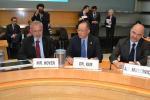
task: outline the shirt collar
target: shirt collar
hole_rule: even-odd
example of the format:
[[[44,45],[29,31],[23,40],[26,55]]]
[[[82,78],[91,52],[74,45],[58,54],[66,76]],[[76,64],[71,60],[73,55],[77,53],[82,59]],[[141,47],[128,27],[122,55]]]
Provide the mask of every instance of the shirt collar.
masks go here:
[[[38,38],[34,37],[34,41],[35,43],[38,39],[41,43],[42,40],[42,37]]]
[[[87,41],[88,40],[88,36],[85,38],[80,39],[83,41],[83,40]]]
[[[130,39],[130,45],[132,46],[133,43],[135,43],[137,47],[138,42],[132,42]]]

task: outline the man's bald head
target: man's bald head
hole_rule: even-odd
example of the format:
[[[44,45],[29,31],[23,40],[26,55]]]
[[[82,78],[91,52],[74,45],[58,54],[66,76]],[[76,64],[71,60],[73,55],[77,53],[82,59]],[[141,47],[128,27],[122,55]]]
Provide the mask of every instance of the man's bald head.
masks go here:
[[[136,24],[131,28],[130,35],[130,40],[133,42],[137,42],[143,37],[144,33],[144,29],[145,29],[143,25],[141,24]]]

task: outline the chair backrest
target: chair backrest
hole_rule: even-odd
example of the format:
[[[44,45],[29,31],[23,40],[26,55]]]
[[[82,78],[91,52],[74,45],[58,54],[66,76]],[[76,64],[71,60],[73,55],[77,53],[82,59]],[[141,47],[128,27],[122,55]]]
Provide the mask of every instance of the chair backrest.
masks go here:
[[[59,36],[59,40],[68,40],[68,34],[66,29],[62,27],[60,29],[59,27],[56,31],[56,34],[60,35]]]

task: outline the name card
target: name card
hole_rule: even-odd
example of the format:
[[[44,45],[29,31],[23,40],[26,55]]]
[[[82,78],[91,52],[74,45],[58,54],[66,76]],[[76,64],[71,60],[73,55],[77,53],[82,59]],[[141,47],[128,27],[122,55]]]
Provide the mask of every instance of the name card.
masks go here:
[[[84,58],[74,58],[73,67],[74,68],[88,69],[97,70],[99,70],[99,60],[96,60]]]
[[[142,66],[137,65],[125,64],[123,70],[123,74],[133,75],[138,76],[149,78],[150,78],[150,67]]]
[[[33,68],[58,68],[59,67],[58,64],[58,58],[34,58],[33,61]]]

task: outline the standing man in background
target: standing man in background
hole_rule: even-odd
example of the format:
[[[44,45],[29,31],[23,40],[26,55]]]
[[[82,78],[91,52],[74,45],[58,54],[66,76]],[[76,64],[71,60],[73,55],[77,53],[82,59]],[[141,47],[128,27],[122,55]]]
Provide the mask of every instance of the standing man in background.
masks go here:
[[[79,21],[89,21],[89,15],[90,7],[87,5],[85,5],[82,10],[79,14]]]
[[[105,20],[106,34],[107,45],[110,47],[108,47],[110,52],[111,50],[112,52],[113,45],[113,41],[115,29],[116,23],[116,17],[114,15],[114,11],[115,10],[111,9],[109,11],[108,9],[108,14]]]
[[[32,18],[32,21],[36,21],[34,20],[42,22],[43,26],[43,32],[44,34],[42,35],[47,36],[51,35],[50,34],[49,31],[49,27],[50,19],[49,21],[50,17],[49,13],[44,11],[44,4],[38,4],[36,8],[37,8],[37,10],[34,14]]]
[[[90,15],[89,16],[91,27],[91,34],[92,34],[97,37],[99,33],[99,29],[100,19],[100,14],[101,13],[97,12],[97,6],[92,6]]]
[[[6,35],[9,46],[8,49],[8,53],[9,57],[15,59],[21,44],[21,32],[20,27],[17,23],[17,18],[16,17],[12,17],[11,20],[11,24],[7,25],[6,30]]]

